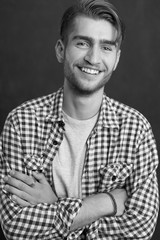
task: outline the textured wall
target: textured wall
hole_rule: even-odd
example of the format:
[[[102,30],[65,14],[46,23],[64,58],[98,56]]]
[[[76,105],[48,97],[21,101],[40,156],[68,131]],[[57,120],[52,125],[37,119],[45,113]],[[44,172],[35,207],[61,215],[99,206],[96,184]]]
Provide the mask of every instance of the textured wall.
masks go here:
[[[58,0],[59,1],[47,0],[0,0],[0,131],[1,131],[6,117],[9,111],[26,100],[50,93],[60,87],[63,82],[62,66],[57,63],[54,52],[54,47],[58,34],[58,26],[62,12],[72,1]],[[106,94],[137,109],[145,115],[151,124],[157,141],[158,149],[160,151],[160,79],[160,26],[160,0],[111,0],[117,7],[126,25],[126,37],[122,49],[122,54],[119,66],[112,78],[106,87]],[[160,239],[160,231],[157,227],[153,240]]]

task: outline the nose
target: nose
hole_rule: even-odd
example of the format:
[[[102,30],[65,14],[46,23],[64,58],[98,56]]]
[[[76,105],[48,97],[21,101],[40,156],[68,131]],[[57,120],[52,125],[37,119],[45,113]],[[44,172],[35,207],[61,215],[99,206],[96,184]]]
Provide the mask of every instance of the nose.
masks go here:
[[[100,64],[101,57],[100,52],[100,51],[97,47],[93,47],[91,48],[90,48],[86,54],[84,59],[89,63],[93,65]]]

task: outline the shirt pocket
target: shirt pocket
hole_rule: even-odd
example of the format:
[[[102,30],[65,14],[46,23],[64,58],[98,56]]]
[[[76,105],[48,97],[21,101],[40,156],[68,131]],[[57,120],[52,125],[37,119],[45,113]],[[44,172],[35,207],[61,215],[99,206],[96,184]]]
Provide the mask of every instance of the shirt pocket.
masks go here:
[[[29,154],[25,154],[24,156],[24,160],[25,168],[28,174],[31,175],[32,175],[32,171],[42,172],[44,171],[43,164],[44,160],[42,155],[35,155]]]
[[[120,163],[116,163],[114,164],[110,164],[106,166],[101,166],[100,171],[100,180],[99,191],[101,192],[105,190],[109,192],[117,188],[123,188],[125,185],[126,179],[128,178],[132,171],[132,166],[133,164]]]

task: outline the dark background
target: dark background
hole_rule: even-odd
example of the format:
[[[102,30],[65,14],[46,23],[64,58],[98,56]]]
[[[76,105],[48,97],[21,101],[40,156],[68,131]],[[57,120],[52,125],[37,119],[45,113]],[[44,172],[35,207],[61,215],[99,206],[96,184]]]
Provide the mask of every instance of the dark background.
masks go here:
[[[54,51],[54,46],[58,37],[59,25],[61,15],[65,8],[73,1],[59,0],[0,0],[0,131],[1,131],[7,114],[16,106],[29,99],[48,94],[58,89],[63,83],[63,75],[62,66],[57,63]],[[106,87],[106,93],[110,96],[120,101],[137,109],[148,119],[152,126],[157,143],[158,151],[160,151],[160,79],[160,17],[160,0],[111,0],[119,10],[119,12],[125,22],[126,28],[126,37],[123,45],[121,58],[119,66]],[[153,240],[160,239],[160,230],[157,225]],[[3,240],[2,232],[0,238]],[[159,171],[158,172],[158,178],[160,178]]]

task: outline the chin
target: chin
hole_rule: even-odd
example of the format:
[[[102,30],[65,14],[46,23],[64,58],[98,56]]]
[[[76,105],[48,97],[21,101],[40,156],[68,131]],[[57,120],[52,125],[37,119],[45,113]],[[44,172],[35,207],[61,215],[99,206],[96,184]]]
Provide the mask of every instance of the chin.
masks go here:
[[[91,95],[97,92],[101,89],[104,89],[104,83],[103,85],[93,86],[84,86],[83,84],[83,86],[79,84],[80,85],[74,85],[73,88],[75,92],[79,95],[85,95],[83,96],[88,95],[86,96]]]

